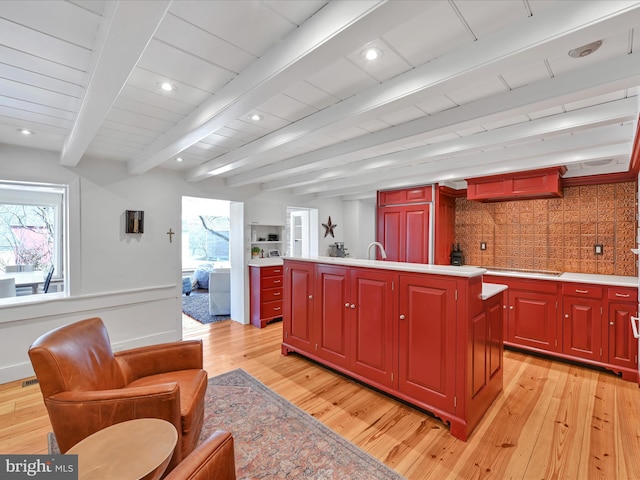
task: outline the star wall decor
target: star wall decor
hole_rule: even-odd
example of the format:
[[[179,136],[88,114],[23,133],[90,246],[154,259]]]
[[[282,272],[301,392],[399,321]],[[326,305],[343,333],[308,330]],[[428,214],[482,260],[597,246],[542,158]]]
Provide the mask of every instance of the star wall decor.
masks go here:
[[[323,223],[322,225],[325,229],[325,233],[324,238],[325,236],[326,238],[329,233],[333,238],[334,236],[333,228],[337,227],[337,224],[332,224],[331,217],[329,216],[327,224]]]

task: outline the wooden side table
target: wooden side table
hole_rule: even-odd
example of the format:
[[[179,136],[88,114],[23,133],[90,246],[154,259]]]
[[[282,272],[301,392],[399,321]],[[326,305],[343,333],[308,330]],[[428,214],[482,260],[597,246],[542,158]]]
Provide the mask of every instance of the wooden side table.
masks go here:
[[[174,426],[165,420],[150,418],[144,418],[124,422],[113,425],[97,432],[84,439],[67,451],[67,454],[78,454],[78,480],[105,480],[109,479],[128,480],[158,480],[164,472],[171,458],[177,443],[178,435]]]

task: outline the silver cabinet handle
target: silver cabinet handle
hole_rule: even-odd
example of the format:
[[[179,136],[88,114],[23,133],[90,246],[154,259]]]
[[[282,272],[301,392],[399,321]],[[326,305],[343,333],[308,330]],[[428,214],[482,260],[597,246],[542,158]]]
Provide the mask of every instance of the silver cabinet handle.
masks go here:
[[[347,302],[346,304],[345,302],[345,307],[349,308],[350,304]]]
[[[400,315],[399,319],[400,318],[402,320],[406,319],[405,318],[405,315]]]
[[[311,299],[313,298],[313,295],[309,295],[308,298]]]
[[[280,292],[276,292],[275,291],[274,296],[278,296],[282,294]]]
[[[569,319],[567,318],[569,318],[569,314],[565,314],[565,318]]]
[[[584,294],[588,294],[588,290],[575,289],[576,294],[577,293]]]
[[[635,338],[640,338],[640,334],[637,321],[640,321],[640,318],[632,316],[630,317],[631,325],[633,330],[633,334]]]
[[[355,304],[351,304],[350,307],[351,309],[355,309],[356,308]]]
[[[621,294],[616,292],[615,295],[617,297],[628,298],[631,296],[628,294]]]

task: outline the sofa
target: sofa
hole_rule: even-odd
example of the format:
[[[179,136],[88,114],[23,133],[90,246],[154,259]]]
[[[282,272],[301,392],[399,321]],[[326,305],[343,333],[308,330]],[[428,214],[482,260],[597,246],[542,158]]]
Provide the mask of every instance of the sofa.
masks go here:
[[[208,287],[209,291],[209,311],[210,315],[230,315],[230,268],[214,268],[213,270],[209,275],[209,283]]]

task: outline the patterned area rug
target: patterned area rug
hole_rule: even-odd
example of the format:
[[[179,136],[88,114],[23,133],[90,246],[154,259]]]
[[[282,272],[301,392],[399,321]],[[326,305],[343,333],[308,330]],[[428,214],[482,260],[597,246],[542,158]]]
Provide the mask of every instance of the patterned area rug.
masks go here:
[[[206,395],[205,420],[200,438],[201,442],[217,429],[231,431],[234,437],[237,478],[241,480],[253,477],[265,480],[298,479],[331,480],[402,480],[401,476],[353,444],[341,437],[314,418],[274,392],[243,370],[238,369],[209,379]],[[53,434],[49,434],[50,440],[50,453],[58,453]]]
[[[338,435],[311,416],[277,394],[243,370],[238,369],[210,379],[206,397],[205,417],[201,440],[205,439],[216,429],[229,430],[234,436],[238,478],[255,477],[262,479],[337,479],[343,480],[401,479],[402,477],[354,445]]]
[[[183,295],[182,300],[182,309],[183,313],[203,324],[207,324],[229,319],[230,315],[209,315],[209,297],[208,293],[199,293],[193,292],[189,295]]]

